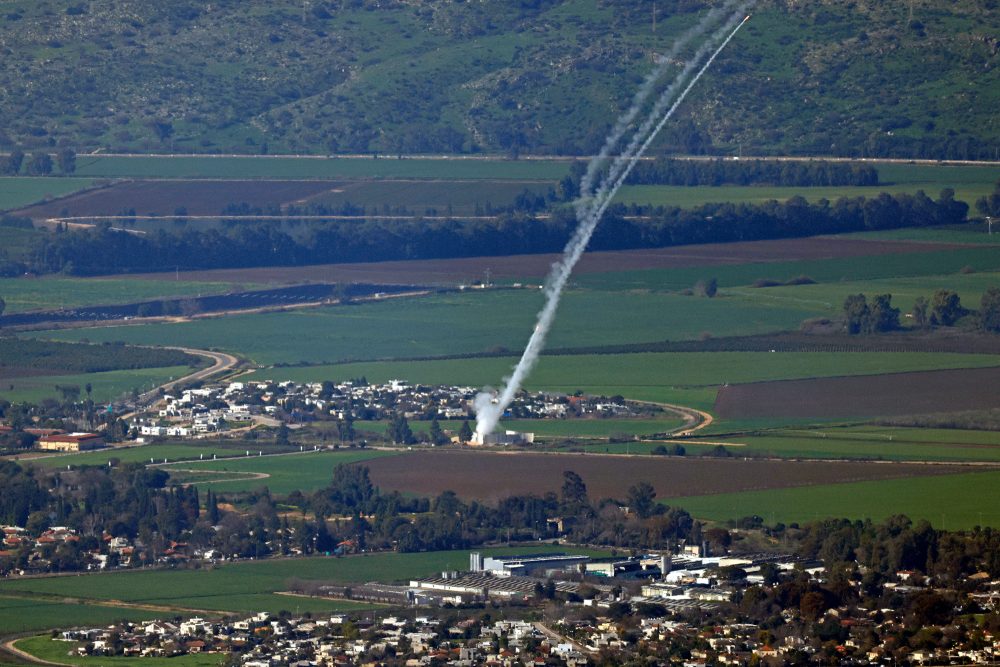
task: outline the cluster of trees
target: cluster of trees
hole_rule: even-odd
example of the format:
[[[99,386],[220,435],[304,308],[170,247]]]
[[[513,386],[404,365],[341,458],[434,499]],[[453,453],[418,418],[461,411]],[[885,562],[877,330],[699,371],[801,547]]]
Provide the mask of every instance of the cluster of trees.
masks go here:
[[[64,231],[40,238],[30,250],[29,269],[38,272],[62,272],[81,275],[188,268],[265,266],[556,252],[562,248],[577,225],[573,211],[559,209],[545,220],[521,213],[508,214],[492,220],[332,221],[309,225],[293,234],[283,231],[275,221],[226,229],[187,229],[177,235],[161,230],[144,236],[117,232],[107,223],[85,230]],[[922,193],[890,195],[884,193],[872,198],[843,198],[833,203],[824,200],[811,204],[801,197],[761,204],[711,204],[692,209],[616,205],[610,208],[589,245],[595,251],[808,236],[822,234],[962,223],[969,207],[956,199],[952,190],[944,190],[936,201]]]
[[[889,332],[900,328],[900,309],[892,307],[890,294],[876,295],[869,301],[864,294],[849,295],[845,300],[843,307],[846,330],[851,334],[864,334]],[[931,326],[954,326],[959,320],[972,312],[963,306],[959,295],[952,290],[938,289],[929,299],[922,296],[916,298],[910,316],[915,327],[924,328]],[[975,313],[978,326],[981,330],[1000,334],[1000,288],[991,287],[984,292],[981,298],[979,311]]]
[[[33,152],[27,159],[23,152],[16,149],[10,152],[0,163],[0,174],[12,176],[23,173],[30,176],[43,176],[52,174],[55,165],[57,165],[61,174],[65,175],[74,173],[76,169],[76,153],[72,149],[64,148],[57,152],[55,163],[51,155],[46,151]]]
[[[110,342],[99,344],[47,341],[9,337],[0,339],[0,368],[58,369],[62,373],[91,373],[125,369],[153,368],[173,366],[196,365],[200,362],[199,358],[179,350],[130,346],[120,342]]]
[[[802,162],[782,162],[757,160],[741,161],[716,159],[712,160],[680,160],[668,158],[659,158],[654,161],[638,162],[626,182],[630,184],[651,184],[685,186],[716,186],[725,184],[744,185],[801,186],[877,186],[879,182],[878,171],[872,166],[841,162],[816,161]]]
[[[1000,181],[998,181],[995,186],[993,193],[979,198],[976,203],[976,210],[985,217],[1000,217]]]

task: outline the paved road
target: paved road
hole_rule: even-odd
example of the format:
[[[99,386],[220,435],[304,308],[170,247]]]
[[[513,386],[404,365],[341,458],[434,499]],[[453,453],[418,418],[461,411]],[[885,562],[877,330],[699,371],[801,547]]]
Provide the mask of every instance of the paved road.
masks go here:
[[[165,392],[183,383],[195,382],[231,370],[241,361],[238,357],[227,353],[183,347],[170,347],[166,349],[176,349],[190,354],[209,358],[213,362],[212,366],[198,370],[192,373],[154,388],[140,395],[136,408],[132,411],[120,416],[122,420],[127,420],[154,403],[159,396],[161,389]]]

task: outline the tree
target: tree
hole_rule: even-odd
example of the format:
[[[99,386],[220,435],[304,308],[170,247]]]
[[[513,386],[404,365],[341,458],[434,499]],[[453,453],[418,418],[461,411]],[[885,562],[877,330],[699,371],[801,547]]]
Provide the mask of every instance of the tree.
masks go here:
[[[870,313],[866,298],[863,294],[849,295],[845,300],[843,308],[847,330],[849,334],[858,334],[866,331]]]
[[[986,290],[982,296],[980,304],[979,318],[980,326],[983,330],[996,333],[1000,331],[1000,288],[992,287]],[[2,313],[2,301],[0,301],[0,313]]]
[[[926,297],[920,296],[915,299],[911,315],[915,326],[919,328],[925,328],[929,323],[928,308],[929,310],[929,303]]]
[[[473,433],[470,425],[468,420],[464,420],[462,424],[461,428],[459,432],[459,437],[461,442],[468,442],[472,439]]]
[[[695,285],[693,290],[695,295],[710,298],[712,298],[716,295],[718,287],[717,283],[717,279],[713,277],[707,280],[699,280]]]
[[[23,152],[19,150],[13,150],[8,156],[1,172],[7,175],[17,175],[20,171],[25,156]]]
[[[393,442],[397,444],[413,444],[416,440],[405,416],[398,412],[394,417],[390,427],[389,435]]]
[[[578,474],[572,471],[564,471],[564,480],[561,491],[562,510],[573,515],[578,514],[584,508],[589,506],[589,502],[586,485]]]
[[[279,427],[276,433],[275,444],[284,446],[289,444],[289,439],[290,429],[286,424],[282,423]]]
[[[430,427],[429,434],[430,439],[433,444],[438,446],[446,444],[450,441],[443,431],[436,417],[432,422]]]
[[[174,132],[174,128],[170,122],[162,121],[153,121],[149,124],[152,129],[161,143],[172,136]]]
[[[648,518],[653,512],[655,508],[655,503],[656,491],[648,482],[642,481],[628,488],[628,503],[630,508],[641,518]]]
[[[57,153],[57,161],[61,174],[71,174],[75,172],[76,166],[76,153],[72,149],[64,148]]]
[[[873,297],[869,310],[869,330],[876,332],[885,332],[895,330],[899,328],[900,309],[891,307],[891,294],[880,294]]]
[[[952,326],[966,312],[961,304],[959,295],[955,292],[950,290],[940,289],[935,292],[931,300],[931,322],[945,326]]]
[[[33,153],[27,167],[27,174],[37,176],[49,175],[52,171],[53,167],[53,162],[51,156],[46,152]]]
[[[5,309],[6,304],[4,299],[0,296],[0,315],[2,315]]]

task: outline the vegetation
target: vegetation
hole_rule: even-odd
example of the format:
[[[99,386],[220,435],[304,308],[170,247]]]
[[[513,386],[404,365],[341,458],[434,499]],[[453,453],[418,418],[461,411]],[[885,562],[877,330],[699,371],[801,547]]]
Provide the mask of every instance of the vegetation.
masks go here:
[[[83,656],[69,655],[70,650],[83,644],[57,640],[45,635],[18,640],[16,647],[38,658],[55,664],[74,665],[81,667],[113,667],[117,665],[134,664],[135,659],[131,657]],[[205,653],[206,654],[190,654],[168,658],[143,656],[141,664],[145,667],[216,667],[223,664],[226,659],[226,655]]]
[[[812,162],[767,162],[758,160],[742,161],[731,161],[719,160],[697,161],[660,158],[654,161],[638,163],[625,182],[629,184],[700,186],[716,186],[724,184],[746,185],[755,184],[786,186],[875,186],[879,184],[878,172],[875,167],[850,163]]]
[[[490,8],[437,1],[417,6],[401,3],[378,7],[317,1],[307,9],[224,2],[209,10],[187,5],[150,6],[127,18],[103,6],[67,14],[65,5],[48,0],[16,6],[0,18],[11,41],[11,76],[1,82],[12,99],[0,120],[0,145],[19,146],[28,153],[57,146],[77,147],[77,173],[83,172],[92,148],[173,152],[476,152],[589,154],[598,149],[611,119],[628,103],[653,54],[666,52],[675,37],[695,21],[703,3],[681,2],[660,6],[656,32],[650,31],[651,0],[620,6],[604,0],[524,3],[511,0]],[[996,77],[988,37],[998,32],[994,13],[980,3],[965,1],[916,8],[913,19],[880,3],[860,8],[840,3],[788,7],[783,3],[765,2],[681,110],[659,144],[663,149],[687,153],[782,153],[953,158],[993,158],[998,137],[988,115],[996,105]],[[83,49],[90,67],[82,76],[75,65]],[[52,37],[57,20],[72,29]],[[201,60],[218,64],[207,76]],[[247,67],[262,74],[259,79],[244,76]],[[111,54],[129,52],[124,65]],[[188,83],[182,90],[171,84],[178,79]],[[726,91],[724,105],[717,102],[719,90]],[[162,72],[151,63],[170,63]],[[28,170],[30,154],[18,170]]]
[[[123,369],[157,368],[171,366],[196,366],[202,363],[202,359],[179,350],[158,348],[140,348],[119,343],[108,343],[96,345],[16,338],[0,338],[0,372],[6,377],[12,377],[27,369],[31,369],[33,375],[46,370],[49,374],[92,373]]]

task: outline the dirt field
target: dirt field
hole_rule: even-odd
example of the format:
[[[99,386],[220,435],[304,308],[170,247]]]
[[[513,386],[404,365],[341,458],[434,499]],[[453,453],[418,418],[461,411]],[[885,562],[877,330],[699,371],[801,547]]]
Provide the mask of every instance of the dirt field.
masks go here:
[[[332,181],[264,181],[242,180],[203,180],[189,181],[150,180],[124,182],[16,211],[15,214],[38,219],[57,217],[116,215],[132,209],[136,215],[173,215],[179,207],[184,207],[189,215],[219,215],[227,205],[245,202],[254,207],[279,206],[283,204],[297,203],[322,194],[338,191],[342,183]]]
[[[713,412],[717,417],[733,419],[764,418],[842,418],[896,416],[995,408],[1000,407],[1000,396],[995,389],[1000,386],[1000,368],[977,369],[903,373],[871,376],[843,377],[767,382],[726,386],[719,391]]]
[[[509,454],[469,451],[440,451],[415,453],[366,461],[373,482],[384,491],[394,490],[432,496],[450,488],[463,498],[494,500],[516,494],[559,492],[565,470],[573,470],[585,480],[591,500],[607,497],[624,497],[629,487],[639,481],[647,481],[655,487],[659,497],[688,496],[855,481],[874,480],[954,472],[958,467],[886,463],[761,461],[737,459],[640,457],[563,454]]]
[[[413,284],[449,284],[482,278],[484,270],[489,267],[495,279],[544,277],[557,256],[553,254],[525,255],[304,266],[300,267],[267,267],[244,269],[225,269],[181,272],[181,280],[230,282],[291,283],[314,281]],[[937,244],[813,237],[809,238],[682,246],[667,248],[585,253],[575,271],[579,273],[600,273],[612,271],[723,265],[753,262],[771,262],[826,259],[933,251],[957,247],[952,244]],[[174,274],[137,274],[132,277],[158,280],[175,278]]]

